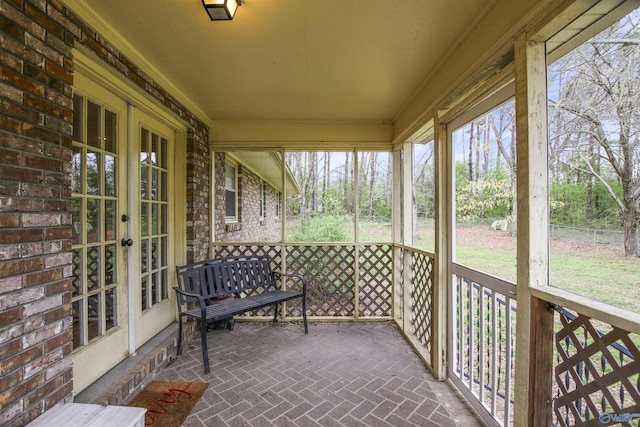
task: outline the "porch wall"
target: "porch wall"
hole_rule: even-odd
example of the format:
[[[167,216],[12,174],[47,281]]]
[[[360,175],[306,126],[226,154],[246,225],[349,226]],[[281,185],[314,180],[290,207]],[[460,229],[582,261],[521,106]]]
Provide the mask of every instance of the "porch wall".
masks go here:
[[[263,179],[241,164],[238,164],[238,222],[227,226],[225,218],[226,214],[225,203],[225,153],[215,153],[215,206],[214,210],[215,230],[215,242],[255,241],[264,242],[275,242],[281,240],[281,221],[276,216],[276,208],[278,193],[274,188],[265,183],[265,210],[264,219],[260,218],[259,208],[260,204],[260,184]]]
[[[30,1],[10,0],[1,2],[2,28],[0,35],[0,214],[0,425],[24,425],[58,403],[72,401],[72,368],[71,251],[71,215],[70,211],[74,65],[73,48],[80,45],[107,63],[162,105],[174,112],[189,130],[187,140],[188,177],[185,187],[188,202],[187,231],[188,260],[206,258],[209,242],[206,226],[209,222],[209,178],[208,129],[206,125],[117,50],[113,45],[57,0]]]

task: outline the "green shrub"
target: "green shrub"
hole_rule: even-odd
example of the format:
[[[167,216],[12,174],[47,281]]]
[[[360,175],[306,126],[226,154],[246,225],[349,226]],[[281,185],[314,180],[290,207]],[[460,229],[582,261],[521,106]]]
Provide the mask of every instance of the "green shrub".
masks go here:
[[[353,240],[353,223],[349,217],[339,216],[315,216],[302,219],[299,226],[295,227],[290,236],[292,241],[305,242],[343,242]]]

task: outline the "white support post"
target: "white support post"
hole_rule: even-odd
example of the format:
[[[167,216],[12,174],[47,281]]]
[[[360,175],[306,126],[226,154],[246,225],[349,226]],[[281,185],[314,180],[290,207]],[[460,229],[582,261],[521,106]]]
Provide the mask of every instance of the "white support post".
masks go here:
[[[445,379],[447,375],[447,346],[448,287],[449,280],[448,261],[450,257],[450,238],[451,234],[447,232],[451,222],[450,209],[451,202],[447,191],[449,170],[446,144],[447,140],[446,125],[439,124],[437,110],[434,114],[434,148],[435,170],[435,261],[433,277],[434,282],[433,307],[432,361],[431,361],[434,374],[438,379]]]
[[[402,170],[402,245],[412,245],[413,239],[412,231],[413,229],[413,217],[412,213],[413,205],[412,197],[413,173],[413,145],[410,141],[403,143]],[[412,289],[411,278],[412,274],[411,269],[412,263],[407,251],[404,251],[403,258],[403,279],[402,283],[403,289],[403,329],[406,335],[412,335],[412,301],[411,297]]]
[[[541,402],[544,398],[544,383],[551,380],[552,370],[547,371],[545,351],[549,344],[549,333],[539,325],[548,320],[540,301],[532,298],[530,286],[548,286],[548,187],[546,54],[544,42],[530,42],[525,32],[515,39],[516,126],[517,130],[517,192],[518,196],[517,213],[518,228],[517,259],[517,342],[516,349],[514,426],[550,425],[545,415],[535,411],[542,410],[550,415],[549,402]]]
[[[359,193],[360,184],[359,161],[359,152],[356,148],[354,151],[354,158],[353,162],[354,168],[354,178],[353,176],[354,184],[354,227],[355,225],[354,234],[354,255],[355,261],[354,276],[354,318],[358,320],[359,304],[359,255],[360,251],[359,242],[360,238],[359,229],[359,206],[360,200]]]
[[[392,153],[393,167],[392,177],[393,181],[392,200],[392,242],[395,244],[401,243],[400,239],[401,235],[402,220],[401,215],[401,183],[400,178],[401,172],[401,151],[397,150]],[[402,308],[402,293],[403,285],[399,266],[402,259],[401,257],[402,249],[394,245],[393,256],[393,317],[396,322],[402,326],[403,317]]]

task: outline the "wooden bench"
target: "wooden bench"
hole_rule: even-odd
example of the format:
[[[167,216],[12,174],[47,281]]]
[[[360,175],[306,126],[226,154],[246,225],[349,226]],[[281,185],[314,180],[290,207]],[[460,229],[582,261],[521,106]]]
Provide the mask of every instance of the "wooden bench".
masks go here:
[[[209,373],[210,369],[206,336],[208,322],[229,319],[236,315],[268,306],[275,305],[274,322],[277,320],[278,304],[297,298],[301,298],[305,334],[308,333],[306,310],[306,280],[300,274],[284,274],[271,268],[271,258],[267,256],[237,256],[213,259],[176,267],[178,286],[173,287],[177,294],[177,300],[179,319],[178,347],[177,354],[181,354],[182,330],[183,317],[199,319],[201,323],[201,339],[205,374]],[[302,290],[282,290],[278,283],[285,277],[295,278],[301,285]],[[212,304],[215,299],[229,296],[233,295],[235,299]],[[186,304],[195,302],[195,308],[189,308]]]

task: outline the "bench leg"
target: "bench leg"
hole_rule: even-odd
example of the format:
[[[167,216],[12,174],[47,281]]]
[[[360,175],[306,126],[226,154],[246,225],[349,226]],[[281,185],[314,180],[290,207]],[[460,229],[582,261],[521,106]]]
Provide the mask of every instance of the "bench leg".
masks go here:
[[[306,298],[303,297],[302,302],[302,306],[303,320],[304,324],[305,334],[308,334],[307,313],[306,315]]]
[[[275,303],[274,317],[273,320],[274,324],[277,320],[278,308],[278,303]]]
[[[182,338],[183,329],[182,324],[182,316],[179,316],[179,324],[178,335],[177,350],[176,354],[179,355],[181,354]]]
[[[204,368],[204,373],[209,375],[210,371],[208,349],[206,335],[207,334],[206,319],[201,319],[201,341],[203,358]]]

